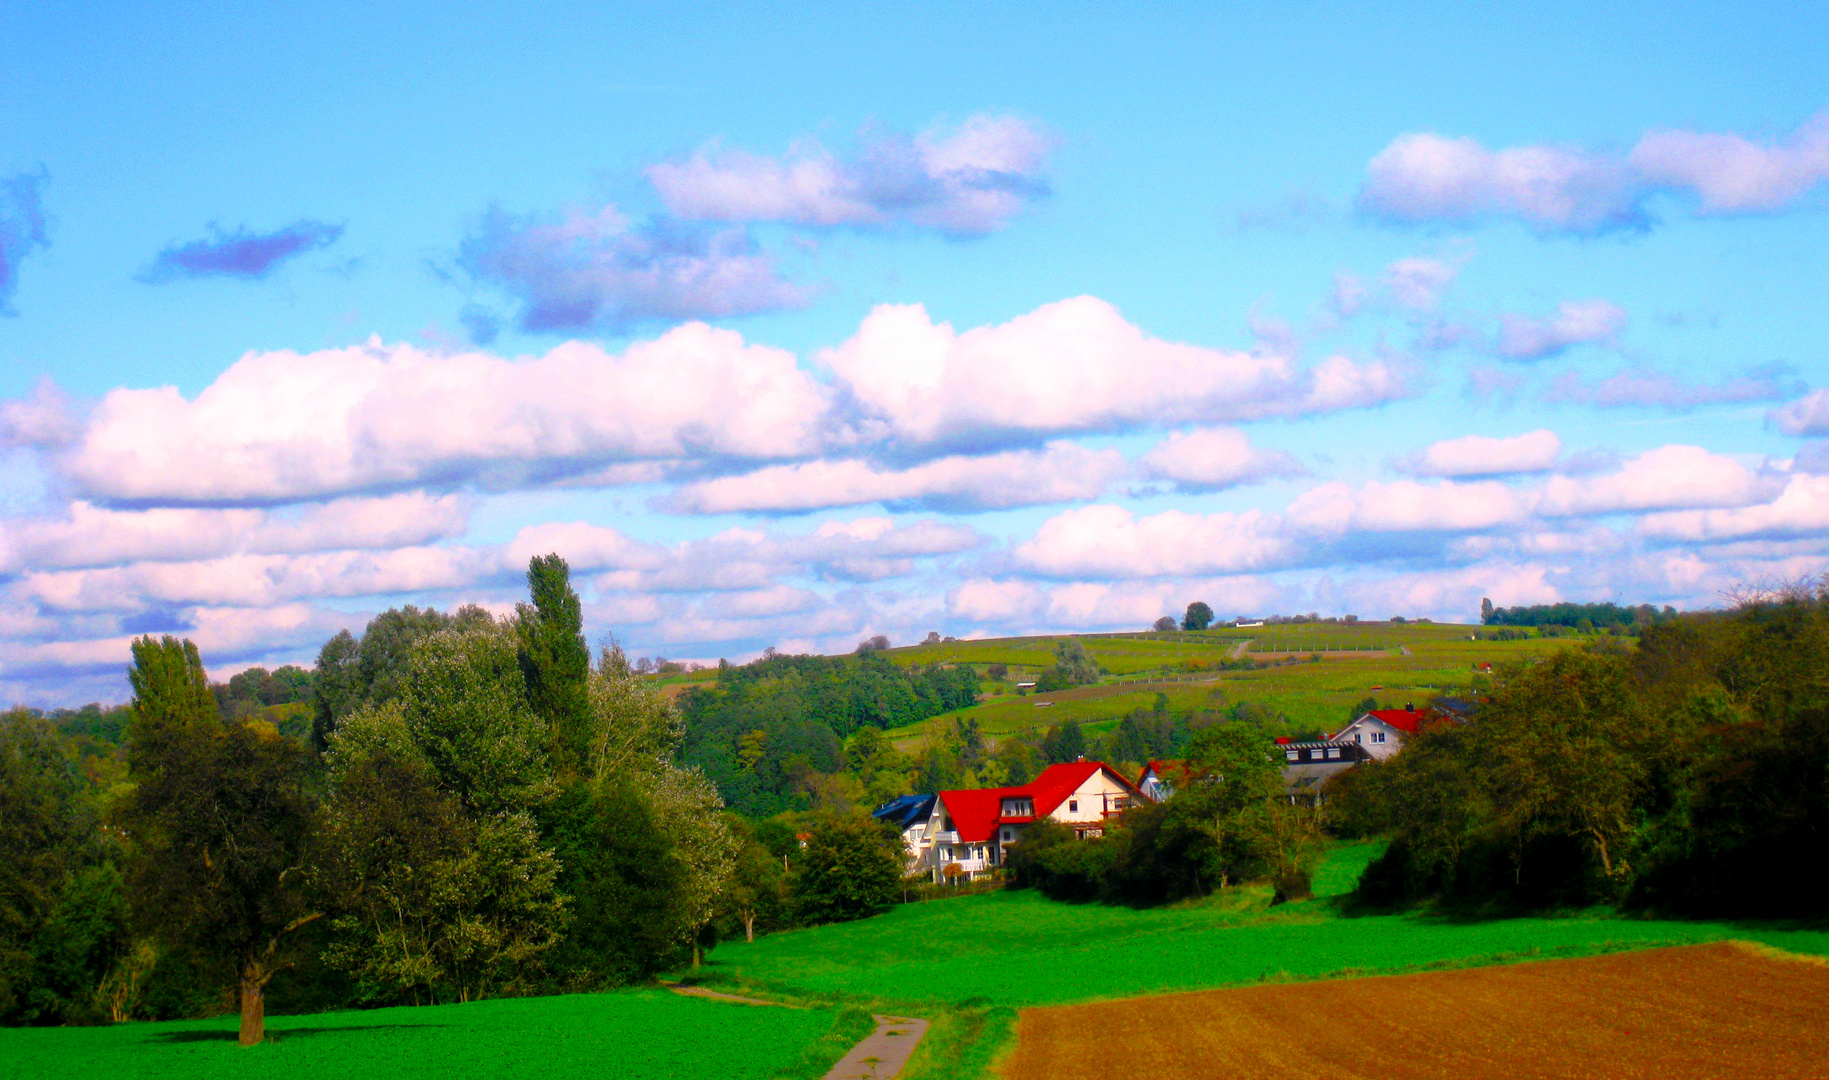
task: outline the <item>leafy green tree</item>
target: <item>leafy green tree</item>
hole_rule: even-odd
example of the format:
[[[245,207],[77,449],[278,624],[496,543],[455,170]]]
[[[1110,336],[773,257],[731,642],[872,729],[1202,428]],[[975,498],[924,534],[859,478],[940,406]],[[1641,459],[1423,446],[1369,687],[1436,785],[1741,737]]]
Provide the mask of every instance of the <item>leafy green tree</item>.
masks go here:
[[[1174,617],[1165,615],[1156,620],[1151,629],[1156,632],[1171,632],[1177,630],[1179,625],[1177,621]]]
[[[765,930],[786,927],[791,900],[786,870],[781,859],[763,845],[748,822],[739,816],[731,815],[725,819],[737,846],[732,872],[722,894],[721,910],[730,921],[741,927],[746,941],[753,942],[758,924]]]
[[[545,721],[551,732],[551,753],[555,769],[561,776],[579,773],[586,765],[590,706],[587,687],[591,658],[583,632],[581,601],[569,583],[569,566],[557,553],[531,558],[527,574],[532,603],[518,604],[516,624],[528,697],[535,713]]]
[[[830,816],[816,824],[810,834],[798,865],[793,870],[792,891],[799,917],[810,924],[843,921],[874,915],[897,901],[901,882],[903,858],[899,836],[870,818],[857,816]]]
[[[571,785],[542,814],[547,835],[562,869],[557,887],[570,899],[572,918],[565,938],[547,959],[563,987],[577,991],[639,982],[677,963],[685,943],[696,930],[691,913],[681,904],[688,867],[679,857],[671,839],[659,829],[646,797],[629,783],[612,783],[597,787]]]
[[[136,694],[127,750],[136,787],[123,812],[130,833],[140,839],[140,851],[128,880],[135,908],[170,945],[195,950],[231,971],[240,992],[242,1045],[252,1045],[264,1039],[265,991],[270,981],[292,961],[282,950],[290,934],[323,914],[309,905],[303,874],[314,806],[309,787],[309,756],[297,743],[243,724],[219,722],[195,645],[145,637],[135,642],[130,682]]]
[[[1077,719],[1071,719],[1048,728],[1042,743],[1042,754],[1049,764],[1071,763],[1085,756],[1087,746],[1085,735]]]
[[[1201,601],[1197,601],[1188,605],[1180,627],[1185,631],[1199,631],[1207,629],[1211,624],[1215,616],[1209,605]]]
[[[62,1024],[99,1020],[95,998],[100,983],[125,954],[128,944],[125,901],[111,846],[98,831],[82,777],[53,724],[28,709],[14,709],[0,715],[0,1023]]]
[[[312,740],[314,747],[321,751],[327,749],[330,737],[340,722],[362,705],[365,694],[360,667],[360,645],[348,630],[341,630],[324,644],[320,650],[312,676],[314,690]]]

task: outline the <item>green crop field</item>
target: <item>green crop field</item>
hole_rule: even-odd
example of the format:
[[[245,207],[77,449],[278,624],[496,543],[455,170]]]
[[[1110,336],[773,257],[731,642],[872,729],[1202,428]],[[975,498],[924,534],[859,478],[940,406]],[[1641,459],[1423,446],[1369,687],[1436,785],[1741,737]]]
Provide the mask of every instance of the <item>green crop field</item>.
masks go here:
[[[1052,902],[1029,890],[1015,890],[903,906],[873,920],[768,936],[753,943],[721,946],[707,970],[714,981],[791,993],[965,1001],[973,998],[1008,1007],[1076,1002],[1276,980],[1478,964],[1529,957],[1585,955],[1621,949],[1742,938],[1798,953],[1829,954],[1829,930],[1612,917],[1609,913],[1470,921],[1407,914],[1344,917],[1329,897],[1271,908],[1266,887],[1244,887],[1225,900],[1146,910]],[[1367,844],[1339,848],[1316,875],[1322,893],[1348,891],[1373,852]]]
[[[1226,708],[1242,702],[1258,702],[1288,716],[1298,726],[1324,729],[1343,725],[1350,707],[1369,696],[1395,708],[1411,701],[1419,705],[1437,693],[1468,688],[1480,663],[1498,664],[1574,646],[1580,638],[1535,638],[1505,642],[1468,640],[1480,627],[1452,624],[1349,624],[1305,623],[1207,632],[1080,636],[1089,655],[1113,674],[1101,684],[1041,695],[1017,695],[1007,682],[976,705],[889,732],[900,748],[910,749],[931,731],[958,718],[973,718],[984,732],[994,737],[1075,719],[1094,732],[1110,727],[1130,711],[1152,706],[1157,692],[1167,693],[1174,711]],[[1056,636],[951,642],[890,650],[891,659],[908,664],[947,663],[970,664],[981,669],[999,663],[1010,666],[1012,679],[1030,678],[1053,662]],[[1252,670],[1209,670],[1217,662],[1243,656],[1266,660],[1293,657],[1300,661]]]
[[[353,1080],[435,1077],[493,1078],[603,1076],[624,1079],[818,1077],[861,1035],[857,1023],[835,1023],[835,1010],[770,1008],[683,997],[660,989],[268,1018],[269,1042],[245,1050],[236,1044],[237,1018],[79,1028],[0,1029],[0,1074],[11,1080],[182,1078],[186,1080],[326,1077]]]

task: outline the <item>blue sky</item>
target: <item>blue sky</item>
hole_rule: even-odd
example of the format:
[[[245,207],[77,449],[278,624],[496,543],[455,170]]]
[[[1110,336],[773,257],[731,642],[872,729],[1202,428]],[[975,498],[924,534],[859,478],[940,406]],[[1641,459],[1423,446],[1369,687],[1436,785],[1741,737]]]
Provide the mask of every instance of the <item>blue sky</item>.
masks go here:
[[[704,659],[782,649],[844,650],[863,637],[1132,628],[1204,598],[1224,615],[1304,611],[1469,619],[1479,604],[1598,599],[1708,606],[1735,584],[1822,573],[1829,505],[1823,281],[1829,280],[1829,84],[1821,7],[1379,5],[932,5],[894,18],[853,6],[319,6],[117,6],[105,14],[0,9],[0,691],[44,705],[119,698],[131,635],[171,631],[196,638],[215,672],[311,658],[327,636],[398,603],[511,605],[528,554],[557,549],[573,563],[595,639],[614,634],[637,654]]]

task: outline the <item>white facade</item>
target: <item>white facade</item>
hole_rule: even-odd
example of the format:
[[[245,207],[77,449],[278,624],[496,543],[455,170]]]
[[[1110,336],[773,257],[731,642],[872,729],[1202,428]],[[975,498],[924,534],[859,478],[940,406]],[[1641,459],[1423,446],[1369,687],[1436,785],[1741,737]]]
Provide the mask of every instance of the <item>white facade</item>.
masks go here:
[[[1374,759],[1385,760],[1401,750],[1406,734],[1402,730],[1368,713],[1353,722],[1332,737],[1329,741],[1355,743],[1363,747]]]

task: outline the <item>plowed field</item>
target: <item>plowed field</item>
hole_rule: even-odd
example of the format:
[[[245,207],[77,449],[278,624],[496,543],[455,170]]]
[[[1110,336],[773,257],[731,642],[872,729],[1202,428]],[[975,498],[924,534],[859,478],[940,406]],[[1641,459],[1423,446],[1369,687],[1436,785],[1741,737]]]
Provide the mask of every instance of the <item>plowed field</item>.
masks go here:
[[[1007,1080],[1134,1080],[1138,1077],[1410,1080],[1414,1078],[1565,1078],[1681,1080],[1692,1078],[1817,1078],[1829,1076],[1829,965],[1767,956],[1736,944],[1720,943],[1462,970],[1203,991],[1083,1005],[1030,1008],[1020,1014],[1017,1046],[1002,1072]]]

